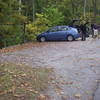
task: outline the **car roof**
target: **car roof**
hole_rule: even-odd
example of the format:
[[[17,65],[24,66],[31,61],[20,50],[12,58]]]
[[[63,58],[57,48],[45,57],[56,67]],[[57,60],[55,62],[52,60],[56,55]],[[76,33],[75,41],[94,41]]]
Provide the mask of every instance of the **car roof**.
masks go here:
[[[76,29],[76,28],[66,25],[62,25],[60,26],[55,26],[50,28],[50,29],[55,28],[62,28],[60,27],[72,28]]]
[[[56,27],[70,27],[66,25],[62,25],[60,26],[53,26]]]
[[[70,26],[64,25],[60,26],[55,26],[50,28],[50,29],[55,28],[67,27],[68,28]]]

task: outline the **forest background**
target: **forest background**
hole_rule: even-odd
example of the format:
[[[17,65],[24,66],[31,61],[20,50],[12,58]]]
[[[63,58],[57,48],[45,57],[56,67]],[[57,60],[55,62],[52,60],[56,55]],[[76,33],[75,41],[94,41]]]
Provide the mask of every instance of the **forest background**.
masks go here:
[[[58,25],[70,25],[72,21],[72,20],[76,19],[80,20],[78,24],[83,24],[83,23],[88,21],[89,23],[89,29],[91,23],[98,23],[96,24],[100,25],[100,0],[0,0],[0,48],[23,43],[35,40],[37,35],[50,27],[52,27]]]

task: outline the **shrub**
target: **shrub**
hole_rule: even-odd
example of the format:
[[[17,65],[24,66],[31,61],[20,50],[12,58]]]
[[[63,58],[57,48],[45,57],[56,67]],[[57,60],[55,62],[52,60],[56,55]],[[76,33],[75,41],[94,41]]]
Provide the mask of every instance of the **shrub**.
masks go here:
[[[21,28],[23,27],[19,25],[13,25],[15,26],[11,25],[1,25],[0,30],[0,38],[1,36],[0,45],[1,43],[3,47],[9,46],[12,45],[18,44],[22,42],[22,38],[23,32]]]
[[[28,41],[30,41],[33,40],[31,41],[35,40],[37,35],[42,32],[48,29],[50,21],[49,20],[45,18],[43,14],[36,14],[36,18],[37,17],[35,21],[34,22],[27,25],[26,28],[27,32],[26,37]]]

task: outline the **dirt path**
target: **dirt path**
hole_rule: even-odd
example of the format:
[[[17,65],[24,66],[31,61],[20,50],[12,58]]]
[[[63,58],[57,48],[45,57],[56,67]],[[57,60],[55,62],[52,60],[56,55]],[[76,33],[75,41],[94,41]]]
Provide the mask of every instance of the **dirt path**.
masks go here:
[[[18,63],[23,63],[30,66],[35,67],[49,67],[54,68],[54,70],[56,74],[56,79],[52,81],[52,83],[47,92],[45,93],[48,94],[50,96],[49,100],[89,100],[93,100],[97,87],[98,79],[100,79],[100,40],[86,40],[88,41],[83,41],[65,42],[49,42],[45,43],[45,45],[40,44],[40,47],[34,47],[27,49],[10,53],[2,54],[0,54],[0,60],[1,62],[8,61]]]

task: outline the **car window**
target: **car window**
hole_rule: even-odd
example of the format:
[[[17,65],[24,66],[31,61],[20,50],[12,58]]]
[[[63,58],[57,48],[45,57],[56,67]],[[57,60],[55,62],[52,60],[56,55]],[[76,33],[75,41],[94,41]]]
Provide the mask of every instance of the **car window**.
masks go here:
[[[58,28],[56,27],[54,28],[52,28],[47,31],[49,32],[57,32],[58,30]]]
[[[68,30],[68,27],[59,27],[58,31],[64,31]]]

